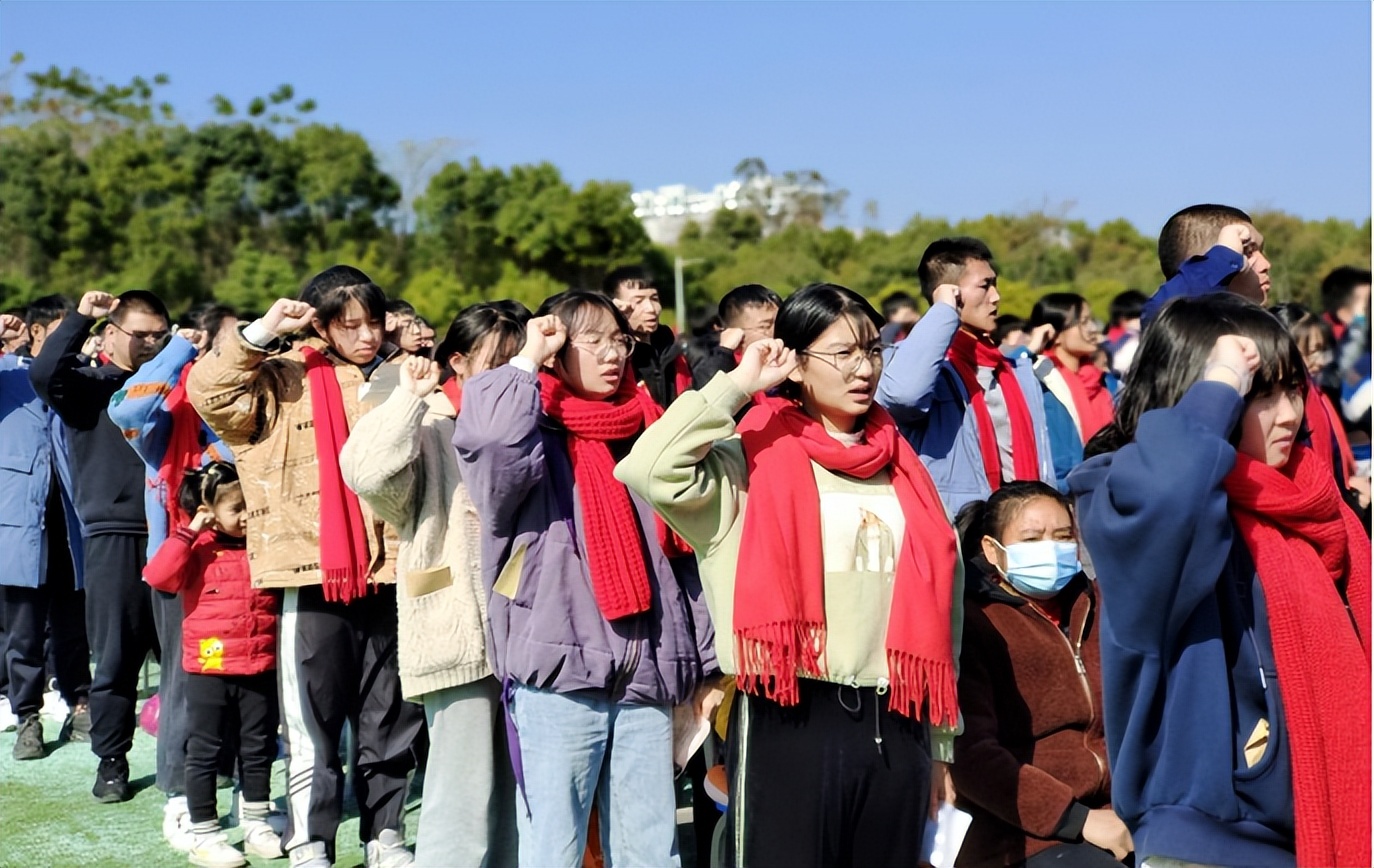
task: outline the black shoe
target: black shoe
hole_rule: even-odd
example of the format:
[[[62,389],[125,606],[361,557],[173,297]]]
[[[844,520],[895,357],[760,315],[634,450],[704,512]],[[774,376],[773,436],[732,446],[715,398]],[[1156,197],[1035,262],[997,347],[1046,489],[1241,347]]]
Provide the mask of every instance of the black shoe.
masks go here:
[[[129,786],[129,770],[126,757],[104,757],[100,763],[95,784],[92,792],[97,801],[103,803],[114,803],[126,801],[131,797]]]
[[[89,743],[91,739],[91,728],[92,724],[89,707],[84,705],[78,707],[68,715],[59,736],[60,740],[71,742]]]
[[[13,756],[15,760],[28,760],[44,758],[45,754],[42,725],[39,714],[30,714],[24,718],[18,726],[16,742],[13,749]]]

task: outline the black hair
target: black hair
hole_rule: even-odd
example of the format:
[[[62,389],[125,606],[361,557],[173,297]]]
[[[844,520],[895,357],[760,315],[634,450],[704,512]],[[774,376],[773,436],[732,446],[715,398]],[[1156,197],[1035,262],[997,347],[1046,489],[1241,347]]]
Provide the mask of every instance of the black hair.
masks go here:
[[[583,329],[596,310],[604,310],[612,315],[619,333],[630,335],[630,328],[627,320],[608,295],[580,290],[568,290],[545,299],[533,316],[538,317],[555,315],[565,324],[568,338],[558,355],[561,359],[569,350],[572,338]]]
[[[177,495],[180,508],[189,516],[194,515],[202,506],[211,507],[216,503],[221,494],[239,483],[239,476],[235,465],[227,462],[213,462],[202,468],[186,471]]]
[[[957,282],[969,261],[983,261],[995,270],[995,261],[990,249],[981,239],[965,236],[941,238],[928,246],[923,254],[918,267],[918,278],[920,282],[922,295],[928,304],[933,302],[933,291],[941,284]]]
[[[183,326],[196,329],[205,332],[212,344],[221,328],[225,327],[225,319],[232,319],[237,321],[238,315],[232,308],[216,302],[208,301],[190,308],[181,318]]]
[[[718,307],[719,318],[724,327],[728,327],[747,307],[781,306],[782,300],[777,293],[760,284],[745,284],[734,288],[725,294],[720,301]]]
[[[165,305],[159,297],[149,291],[136,289],[127,291],[116,297],[119,303],[109,315],[109,320],[117,326],[122,325],[126,316],[132,312],[143,313],[159,317],[166,323],[170,324],[171,320]]]
[[[1044,324],[1049,324],[1053,329],[1056,338],[1066,329],[1081,323],[1083,315],[1089,303],[1084,297],[1074,293],[1058,292],[1044,294],[1034,305],[1027,325],[1029,329],[1033,330]]]
[[[885,323],[880,315],[864,297],[845,287],[829,283],[812,283],[800,289],[788,297],[779,308],[774,327],[774,337],[782,342],[787,348],[799,351],[806,349],[828,328],[842,317],[849,317],[862,321],[866,320],[873,326],[875,337]],[[795,400],[800,399],[800,390],[797,383],[785,379],[778,389],[780,395]]]
[[[693,308],[689,315],[690,334],[693,338],[715,334],[723,328],[723,324],[716,308],[704,306]]]
[[[955,526],[965,558],[972,559],[981,551],[981,540],[986,536],[1000,541],[1008,525],[1030,502],[1042,498],[1052,500],[1065,508],[1073,521],[1072,505],[1068,497],[1053,487],[1039,480],[1006,482],[986,500],[971,501],[961,508],[955,520]]]
[[[1118,294],[1112,299],[1109,309],[1110,325],[1117,326],[1129,320],[1141,318],[1145,306],[1149,298],[1143,291],[1132,289],[1128,289]]]
[[[1202,376],[1207,360],[1218,337],[1232,333],[1253,339],[1258,347],[1260,362],[1246,399],[1267,395],[1279,388],[1295,391],[1306,389],[1307,369],[1298,347],[1281,322],[1265,309],[1231,293],[1215,293],[1198,297],[1181,297],[1170,302],[1144,334],[1134,361],[1125,378],[1113,422],[1097,433],[1085,446],[1085,458],[1115,451],[1133,440],[1141,416],[1149,410],[1173,407]]]
[[[412,316],[416,316],[416,310],[410,303],[402,299],[391,299],[386,302],[385,309],[386,313],[391,314],[404,314]]]
[[[1321,339],[1326,349],[1334,354],[1337,345],[1331,325],[1322,317],[1299,303],[1287,302],[1272,306],[1268,309],[1286,328],[1305,357],[1307,351],[1303,348],[1309,344],[1309,338],[1315,334]]]
[[[1350,266],[1343,266],[1335,269],[1323,279],[1320,292],[1322,307],[1327,312],[1333,314],[1342,307],[1350,303],[1354,289],[1358,286],[1371,283],[1371,270]]]
[[[636,265],[618,267],[609,272],[601,283],[601,293],[614,300],[623,284],[630,284],[636,287],[649,287],[658,289],[651,272],[644,267]]]
[[[1194,256],[1205,254],[1216,242],[1222,229],[1236,223],[1252,223],[1250,216],[1243,211],[1230,206],[1211,204],[1200,204],[1183,209],[1171,216],[1162,229],[1158,241],[1158,256],[1161,269],[1166,279],[1170,279],[1177,274],[1181,265]]]
[[[46,326],[64,317],[74,309],[72,302],[65,296],[58,294],[53,294],[38,298],[29,303],[23,312],[26,327],[30,328],[35,325]]]
[[[313,306],[320,324],[327,326],[339,319],[351,301],[357,301],[376,323],[384,325],[387,303],[385,293],[362,270],[346,265],[336,265],[318,274],[310,280],[300,293],[299,299]]]
[[[1028,326],[1026,321],[1014,314],[1001,314],[995,319],[996,325],[990,336],[993,343],[999,345],[1014,331],[1026,331]]]
[[[884,319],[889,321],[898,312],[904,309],[909,309],[919,313],[915,299],[908,293],[902,290],[897,290],[886,296],[881,303],[881,312]]]
[[[494,349],[490,361],[492,367],[505,364],[523,347],[526,325],[532,316],[525,306],[515,301],[504,300],[474,304],[461,311],[451,323],[445,336],[435,351],[435,359],[442,367],[441,379],[446,380],[454,376],[448,362],[455,353],[468,356],[487,340],[492,340]]]

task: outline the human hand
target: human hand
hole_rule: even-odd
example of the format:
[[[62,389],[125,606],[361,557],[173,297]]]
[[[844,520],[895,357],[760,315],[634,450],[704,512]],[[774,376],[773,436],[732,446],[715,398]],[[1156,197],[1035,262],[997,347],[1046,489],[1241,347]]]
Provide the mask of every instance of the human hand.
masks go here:
[[[1033,354],[1039,354],[1049,347],[1053,345],[1057,335],[1053,325],[1049,323],[1044,323],[1030,331],[1028,349]]]
[[[1250,246],[1254,239],[1254,229],[1247,223],[1234,223],[1226,226],[1220,231],[1217,241],[1218,246],[1224,246],[1243,256],[1247,254]],[[1242,267],[1242,271],[1247,270],[1250,265],[1248,258]]]
[[[201,506],[193,517],[189,525],[190,529],[193,533],[198,534],[214,526],[215,520],[212,512],[204,506]]]
[[[698,687],[695,692],[693,699],[693,705],[697,716],[709,721],[713,720],[724,699],[724,691],[716,680],[714,680]]]
[[[422,356],[411,356],[400,365],[400,385],[416,397],[423,399],[433,392],[438,384],[440,373],[440,368],[435,362]]]
[[[1111,853],[1118,861],[1123,859],[1134,850],[1133,840],[1128,829],[1112,810],[1103,809],[1090,810],[1082,832],[1084,840]]]
[[[204,352],[209,347],[209,336],[208,332],[192,328],[183,328],[176,331],[176,335],[181,337],[189,342],[197,349],[198,353]]]
[[[744,353],[737,367],[727,375],[744,394],[751,395],[771,389],[783,382],[798,364],[797,354],[794,350],[786,348],[780,339],[766,339],[755,342]]]
[[[744,337],[744,331],[739,328],[726,328],[721,331],[719,337],[720,346],[725,349],[733,351],[738,349],[743,341]]]
[[[955,284],[949,284],[948,283],[937,286],[932,295],[932,303],[943,303],[955,308],[957,310],[962,308],[962,299],[959,287]]]
[[[520,355],[535,363],[536,367],[544,367],[564,345],[568,338],[566,326],[557,315],[547,315],[529,320],[526,327],[526,339]]]
[[[1249,392],[1254,374],[1258,369],[1260,361],[1258,348],[1251,338],[1229,334],[1217,338],[1207,360],[1203,376],[1206,381],[1221,382],[1233,386],[1243,397]]]
[[[931,779],[929,816],[931,820],[935,819],[942,804],[955,802],[956,795],[949,763],[933,761],[931,767]]]
[[[25,325],[24,321],[21,317],[10,314],[0,314],[0,341],[9,341],[19,337],[24,333]]]
[[[1370,477],[1353,476],[1348,481],[1348,485],[1351,490],[1355,491],[1358,497],[1359,506],[1363,509],[1369,508],[1371,501],[1371,482]]]
[[[109,293],[100,291],[89,291],[84,294],[78,303],[78,313],[89,318],[99,319],[109,315],[118,305],[118,299]]]
[[[304,301],[282,298],[275,301],[261,320],[264,327],[275,337],[299,332],[311,325],[316,315],[315,309]]]

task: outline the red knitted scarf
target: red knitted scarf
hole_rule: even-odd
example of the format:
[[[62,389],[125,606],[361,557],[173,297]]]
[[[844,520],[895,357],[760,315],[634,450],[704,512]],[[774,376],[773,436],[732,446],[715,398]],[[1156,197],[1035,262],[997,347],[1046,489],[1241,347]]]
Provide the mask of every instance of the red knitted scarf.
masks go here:
[[[1311,434],[1312,448],[1334,468],[1338,468],[1343,476],[1337,480],[1341,489],[1348,488],[1348,477],[1353,474],[1354,462],[1353,453],[1341,419],[1327,395],[1309,379],[1305,403],[1305,418]]]
[[[357,496],[343,481],[338,459],[350,431],[341,389],[333,365],[325,355],[309,346],[301,349],[304,358],[310,394],[319,477],[320,529],[320,566],[325,600],[347,603],[368,593],[371,562],[366,522]]]
[[[1088,361],[1082,362],[1076,372],[1067,367],[1053,351],[1047,354],[1066,382],[1079,422],[1080,438],[1085,445],[1099,430],[1112,422],[1114,415],[1114,407],[1111,396],[1104,383],[1104,373]]]
[[[1360,523],[1342,501],[1327,463],[1301,444],[1281,471],[1242,454],[1225,482],[1233,518],[1255,562],[1266,603],[1281,696],[1290,736],[1298,858],[1299,866],[1369,866],[1371,793],[1370,736],[1370,543]]]
[[[1020,480],[1036,480],[1040,479],[1039,464],[1034,428],[1028,405],[1012,365],[988,338],[977,339],[962,328],[957,331],[947,354],[963,382],[970,397],[969,404],[975,415],[984,467],[991,490],[998,490],[1002,482],[1001,458],[994,424],[987,406],[985,393],[977,378],[978,367],[993,368],[996,383],[1003,393],[1012,429],[1011,453],[1013,457],[1015,479]]]
[[[928,472],[885,410],[875,405],[866,416],[863,443],[848,448],[827,434],[822,425],[788,402],[772,398],[751,409],[739,427],[747,462],[749,491],[736,574],[734,625],[740,689],[763,694],[784,706],[799,701],[799,674],[823,675],[821,657],[826,641],[824,565],[822,548],[820,502],[811,462],[833,471],[862,479],[888,469],[906,520],[886,638],[891,695],[889,708],[910,717],[953,725],[958,716],[951,624],[956,550],[954,534]]]
[[[627,488],[613,477],[615,462],[608,443],[630,439],[661,415],[661,409],[627,370],[616,393],[604,401],[575,396],[559,379],[546,371],[539,374],[544,412],[567,430],[568,450],[582,510],[582,526],[594,596],[604,617],[610,621],[648,611],[652,600],[647,565],[640,546],[625,534],[640,527]],[[656,523],[656,539],[667,554],[674,555],[668,529],[660,521]]]

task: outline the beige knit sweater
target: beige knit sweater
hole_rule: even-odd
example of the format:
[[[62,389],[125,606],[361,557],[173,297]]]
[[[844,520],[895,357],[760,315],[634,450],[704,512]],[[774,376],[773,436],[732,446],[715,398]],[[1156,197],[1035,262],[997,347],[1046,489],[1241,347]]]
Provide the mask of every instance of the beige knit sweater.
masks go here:
[[[486,651],[486,598],[480,575],[479,519],[461,479],[452,441],[456,415],[450,401],[439,391],[424,400],[399,387],[380,405],[356,422],[339,459],[345,482],[401,537],[396,576],[399,636],[399,667],[404,697],[417,702],[427,693],[469,683],[491,674]],[[445,585],[433,590],[417,587],[422,583]]]

